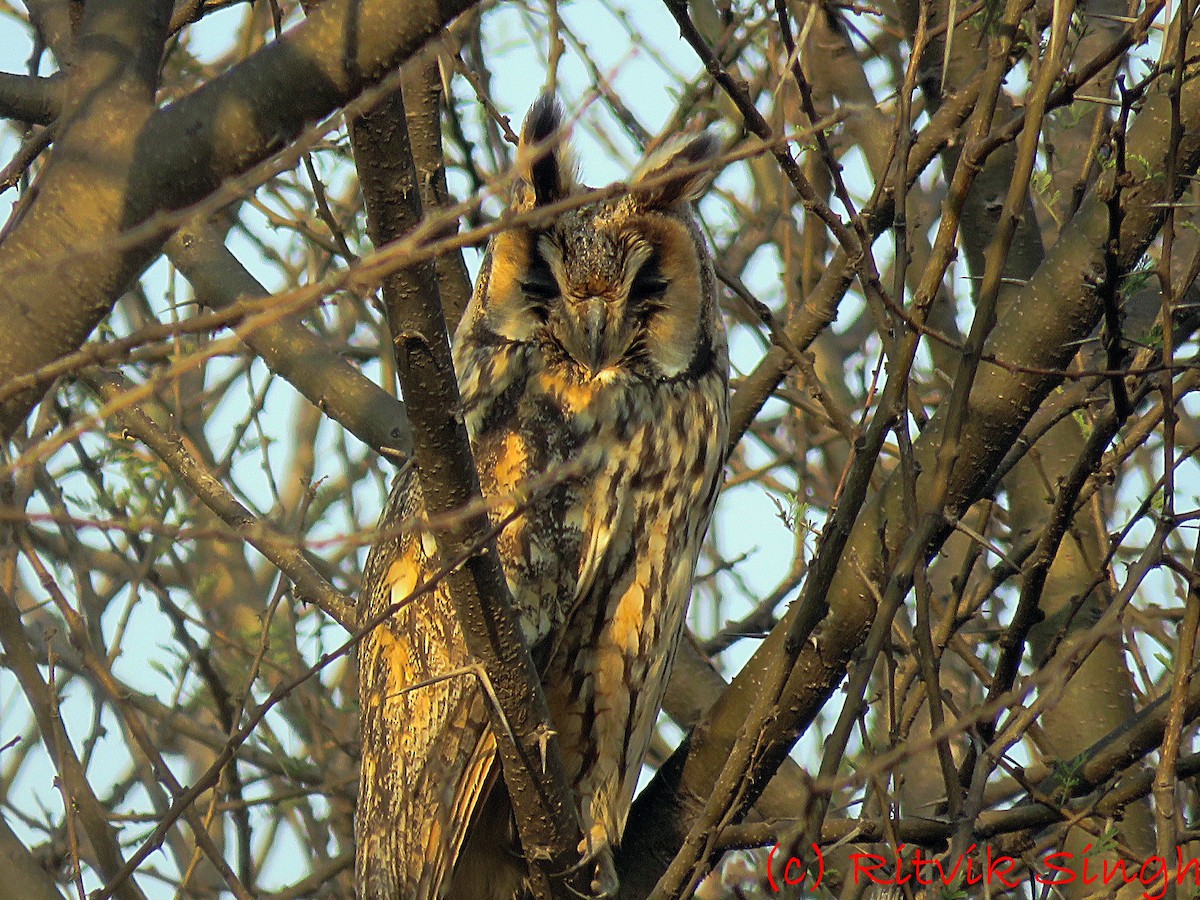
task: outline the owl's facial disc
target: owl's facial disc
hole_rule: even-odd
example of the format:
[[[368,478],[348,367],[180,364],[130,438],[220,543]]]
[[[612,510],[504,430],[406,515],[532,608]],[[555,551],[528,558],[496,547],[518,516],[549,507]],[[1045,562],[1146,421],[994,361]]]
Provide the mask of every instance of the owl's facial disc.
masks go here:
[[[537,242],[536,261],[532,262],[522,283],[524,295],[542,315],[547,334],[589,378],[637,363],[635,357],[644,356],[643,338],[648,319],[661,308],[669,283],[661,271],[659,256],[652,245],[639,237],[610,235],[598,231],[578,232],[567,248],[547,236]]]
[[[488,319],[494,332],[512,341],[543,343],[558,350],[552,356],[576,369],[576,375],[589,380],[625,372],[642,378],[671,379],[683,374],[697,354],[703,288],[693,240],[685,226],[665,216],[631,213],[626,207],[604,205],[567,213],[555,229],[542,233],[517,231],[505,232],[495,239],[489,294]]]

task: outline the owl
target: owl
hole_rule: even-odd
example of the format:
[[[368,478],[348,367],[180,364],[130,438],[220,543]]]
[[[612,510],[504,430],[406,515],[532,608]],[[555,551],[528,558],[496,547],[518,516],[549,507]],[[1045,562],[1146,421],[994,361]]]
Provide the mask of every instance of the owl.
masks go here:
[[[543,685],[582,822],[597,897],[616,891],[611,852],[618,846],[682,629],[700,547],[721,484],[727,435],[728,357],[712,267],[689,205],[707,186],[718,142],[708,134],[681,141],[649,159],[621,193],[592,191],[577,182],[568,147],[558,140],[563,113],[552,97],[536,102],[523,126],[510,208],[515,214],[547,212],[496,234],[486,253],[471,302],[456,332],[453,349],[465,420],[497,539],[502,567]],[[410,600],[364,638],[360,654],[363,753],[358,822],[358,885],[364,898],[521,898],[527,872],[500,767],[485,698],[446,589],[440,584]],[[363,613],[372,617],[405,600],[440,568],[435,545],[425,527],[419,483],[410,471],[399,478],[381,520],[381,534],[368,560],[362,594]]]

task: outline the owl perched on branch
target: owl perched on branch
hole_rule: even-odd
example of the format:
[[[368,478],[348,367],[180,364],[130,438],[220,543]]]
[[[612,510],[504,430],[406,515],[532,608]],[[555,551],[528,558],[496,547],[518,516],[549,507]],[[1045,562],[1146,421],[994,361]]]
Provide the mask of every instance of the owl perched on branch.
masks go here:
[[[497,540],[502,566],[544,687],[593,860],[607,860],[620,839],[682,629],[697,558],[721,482],[727,433],[727,349],[710,260],[688,205],[707,187],[718,142],[702,134],[648,159],[623,194],[588,201],[560,138],[561,110],[546,96],[534,105],[523,126],[511,210],[519,215],[578,197],[581,204],[496,234],[488,249],[474,294],[453,341],[466,425],[493,522],[504,523]],[[363,758],[358,825],[358,884],[366,898],[521,898],[526,869],[499,764],[486,701],[447,592],[442,585],[411,600],[365,638],[360,652]],[[363,615],[375,616],[404,599],[439,569],[434,542],[421,528],[423,512],[417,479],[410,472],[399,479],[382,518],[380,538],[367,563]],[[615,890],[611,866],[598,868],[597,893]]]

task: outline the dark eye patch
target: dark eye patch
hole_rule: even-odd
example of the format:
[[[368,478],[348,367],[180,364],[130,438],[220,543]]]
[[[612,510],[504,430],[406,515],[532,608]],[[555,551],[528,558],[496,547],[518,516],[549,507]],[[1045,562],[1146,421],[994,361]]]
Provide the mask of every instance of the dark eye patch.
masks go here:
[[[533,278],[527,278],[519,283],[523,292],[529,299],[541,301],[550,301],[559,296],[559,289],[556,283],[546,281]]]
[[[539,303],[547,303],[557,298],[560,294],[560,288],[547,262],[541,254],[535,249],[532,253],[528,270],[520,281],[520,287],[526,298]]]
[[[631,283],[629,294],[629,298],[633,303],[646,302],[652,302],[663,294],[669,285],[669,281],[662,275],[658,254],[654,253],[641,267]]]

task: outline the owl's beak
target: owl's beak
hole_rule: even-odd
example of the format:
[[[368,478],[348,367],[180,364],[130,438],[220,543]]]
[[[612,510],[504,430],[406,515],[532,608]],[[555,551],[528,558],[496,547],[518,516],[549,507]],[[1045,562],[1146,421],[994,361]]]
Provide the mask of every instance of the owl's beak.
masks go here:
[[[594,376],[617,361],[619,354],[619,326],[612,321],[615,314],[614,304],[601,297],[589,297],[569,303],[575,333],[574,340],[577,361],[585,365]]]

